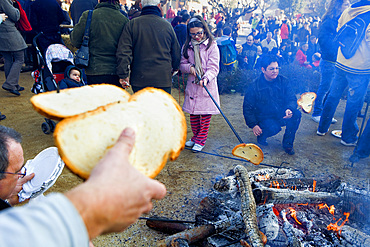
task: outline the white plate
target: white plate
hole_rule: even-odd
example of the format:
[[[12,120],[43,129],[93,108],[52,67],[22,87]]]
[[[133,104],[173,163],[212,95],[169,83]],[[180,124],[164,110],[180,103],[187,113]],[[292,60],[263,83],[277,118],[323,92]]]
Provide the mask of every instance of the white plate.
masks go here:
[[[332,135],[338,138],[341,138],[342,130],[333,130],[331,133]]]
[[[44,150],[37,155],[33,160],[27,161],[25,166],[27,170],[26,174],[28,175],[35,172],[35,177],[23,185],[22,191],[18,193],[20,202],[27,199],[36,197],[42,194],[54,184],[59,176],[62,172],[64,167],[64,163],[59,156],[58,151],[56,147],[51,147]]]

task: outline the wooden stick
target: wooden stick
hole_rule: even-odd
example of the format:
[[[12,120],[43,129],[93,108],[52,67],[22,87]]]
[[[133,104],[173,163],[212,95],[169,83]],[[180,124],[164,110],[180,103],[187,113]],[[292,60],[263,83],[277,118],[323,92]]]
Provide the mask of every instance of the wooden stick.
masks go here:
[[[261,238],[257,223],[256,204],[254,199],[247,169],[243,166],[239,165],[235,167],[234,171],[239,184],[239,188],[241,195],[241,209],[244,222],[246,226],[246,232],[253,247],[263,247],[264,245]]]

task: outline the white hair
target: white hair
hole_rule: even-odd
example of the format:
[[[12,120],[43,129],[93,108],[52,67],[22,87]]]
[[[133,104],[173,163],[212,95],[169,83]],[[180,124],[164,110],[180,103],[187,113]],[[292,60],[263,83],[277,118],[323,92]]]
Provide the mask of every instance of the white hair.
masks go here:
[[[147,6],[158,6],[156,5],[160,4],[160,0],[141,0],[141,3],[143,8]]]

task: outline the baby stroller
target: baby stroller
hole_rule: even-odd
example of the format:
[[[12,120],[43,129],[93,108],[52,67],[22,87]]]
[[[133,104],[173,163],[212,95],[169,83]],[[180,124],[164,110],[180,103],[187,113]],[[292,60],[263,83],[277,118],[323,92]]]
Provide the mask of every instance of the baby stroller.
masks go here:
[[[33,93],[37,94],[50,91],[59,90],[58,82],[64,79],[64,71],[69,65],[73,65],[73,54],[68,48],[61,44],[53,44],[49,46],[44,54],[42,54],[37,44],[37,40],[42,33],[41,33],[33,38],[33,44],[36,50],[37,59],[38,63],[38,69],[31,74],[35,80],[35,82],[31,90]],[[41,124],[42,131],[46,134],[53,133],[56,125],[55,121],[45,118],[45,122]]]

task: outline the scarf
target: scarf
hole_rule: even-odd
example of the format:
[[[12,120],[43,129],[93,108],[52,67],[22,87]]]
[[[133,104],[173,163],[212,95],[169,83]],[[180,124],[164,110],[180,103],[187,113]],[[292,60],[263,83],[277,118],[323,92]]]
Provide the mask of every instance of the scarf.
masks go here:
[[[191,43],[193,47],[194,51],[195,68],[197,75],[199,75],[200,78],[202,78],[204,74],[204,72],[202,68],[202,63],[200,55],[200,46],[206,39],[206,37],[204,37],[204,39],[200,41],[199,42],[193,39],[191,39]],[[195,83],[199,84],[199,80],[197,77],[195,80]]]
[[[162,14],[160,9],[156,6],[145,6],[142,10],[141,15],[149,15],[151,14],[156,15],[160,17],[162,17]]]

